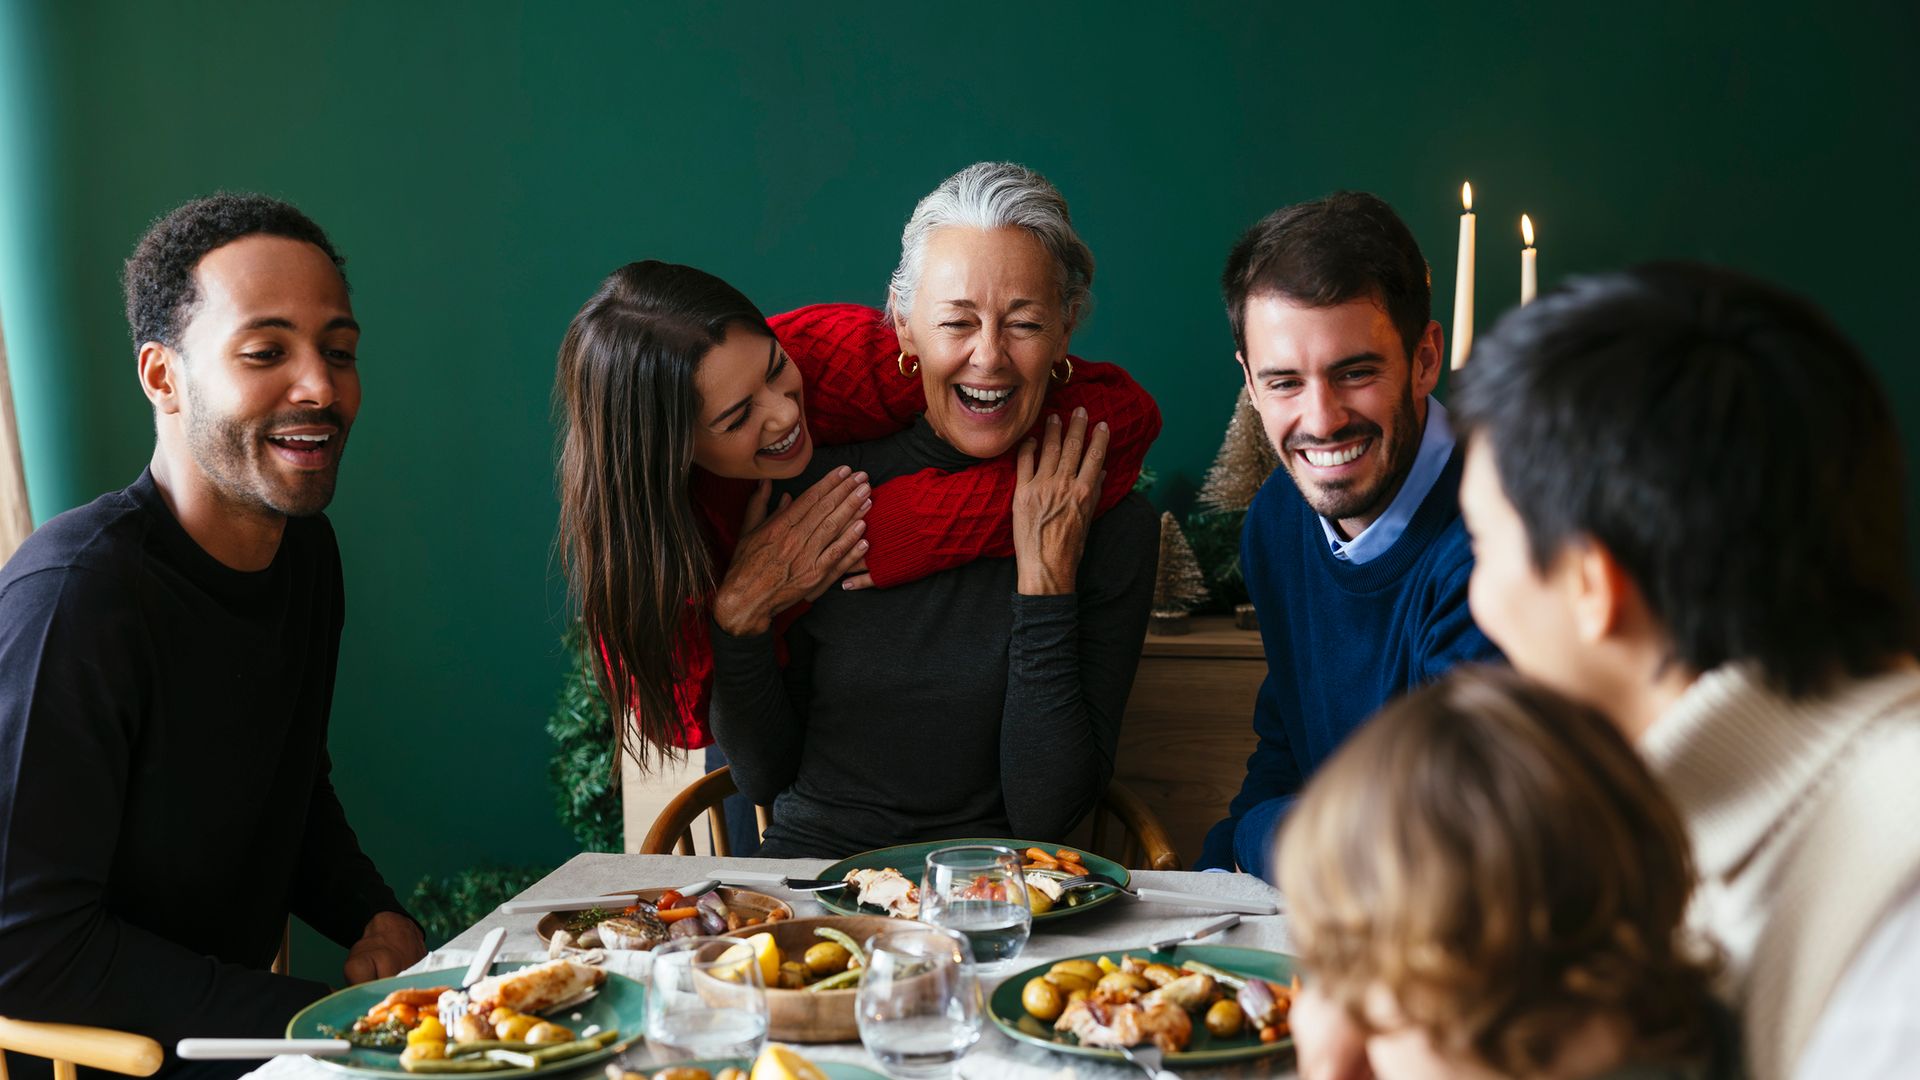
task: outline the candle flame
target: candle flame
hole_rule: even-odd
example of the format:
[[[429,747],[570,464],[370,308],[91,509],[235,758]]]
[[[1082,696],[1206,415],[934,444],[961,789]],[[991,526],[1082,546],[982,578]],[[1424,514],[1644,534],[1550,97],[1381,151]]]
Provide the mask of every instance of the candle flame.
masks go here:
[[[1464,210],[1471,213],[1472,207],[1472,191],[1470,182],[1463,182],[1462,189],[1462,199]]]
[[[1521,220],[1521,229],[1525,247],[1534,247],[1534,230],[1529,216],[1523,213]]]

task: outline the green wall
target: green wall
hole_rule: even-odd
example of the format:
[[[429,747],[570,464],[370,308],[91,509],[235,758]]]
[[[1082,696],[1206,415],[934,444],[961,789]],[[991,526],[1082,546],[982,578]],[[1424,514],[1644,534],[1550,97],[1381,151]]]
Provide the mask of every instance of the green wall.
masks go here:
[[[802,18],[793,4],[66,3],[13,0],[0,11],[0,294],[38,520],[130,481],[150,452],[151,431],[120,312],[117,268],[146,222],[181,201],[218,188],[259,189],[294,200],[328,228],[348,258],[363,338],[364,406],[333,515],[343,546],[351,596],[334,722],[335,780],[367,847],[396,883],[481,861],[559,861],[570,848],[550,809],[541,726],[560,673],[548,400],[553,351],[568,318],[606,270],[640,256],[692,262],[727,277],[772,312],[813,300],[879,300],[903,220],[917,197],[970,160],[1007,157],[1038,167],[1060,184],[1099,260],[1096,312],[1076,351],[1127,364],[1162,403],[1168,427],[1152,458],[1162,502],[1184,508],[1215,447],[1237,384],[1215,278],[1233,236],[1269,208],[1343,187],[1371,188],[1397,205],[1428,250],[1442,319],[1450,312],[1459,181],[1472,179],[1481,216],[1481,326],[1517,293],[1517,215],[1528,210],[1541,230],[1543,280],[1663,255],[1713,258],[1777,278],[1817,297],[1868,347],[1898,400],[1910,461],[1920,446],[1920,376],[1908,354],[1907,276],[1920,241],[1920,81],[1910,55],[1920,38],[1916,5],[1640,5],[1216,4],[1176,16],[1164,5],[870,5]],[[333,954],[303,950],[307,971]]]

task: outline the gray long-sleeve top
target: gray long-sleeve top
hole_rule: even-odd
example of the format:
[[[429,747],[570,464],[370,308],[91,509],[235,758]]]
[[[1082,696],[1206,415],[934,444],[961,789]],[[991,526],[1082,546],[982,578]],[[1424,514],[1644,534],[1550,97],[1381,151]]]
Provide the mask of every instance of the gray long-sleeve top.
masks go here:
[[[876,847],[942,838],[1003,835],[1043,841],[1061,838],[1093,807],[1111,778],[1120,725],[1147,624],[1157,555],[1157,520],[1143,498],[1133,494],[1098,519],[1090,530],[1073,595],[1019,596],[1014,558],[984,559],[890,589],[849,592],[831,588],[787,633],[789,664],[780,670],[771,633],[738,638],[712,627],[716,674],[709,721],[743,794],[773,811],[760,854],[771,857],[841,857]],[[978,463],[941,440],[923,418],[905,433],[865,444],[819,448],[804,475],[784,486],[796,494],[841,463],[867,472],[874,485],[927,468],[951,470]]]

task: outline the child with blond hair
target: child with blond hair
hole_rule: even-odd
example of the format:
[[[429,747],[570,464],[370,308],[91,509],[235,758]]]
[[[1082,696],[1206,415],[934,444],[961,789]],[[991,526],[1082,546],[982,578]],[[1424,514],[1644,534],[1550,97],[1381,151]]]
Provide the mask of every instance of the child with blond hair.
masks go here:
[[[1602,715],[1499,668],[1462,669],[1387,708],[1365,725],[1313,779],[1285,827],[1278,859],[1295,944],[1308,978],[1292,1021],[1304,1077],[1366,1075],[1357,1055],[1336,1048],[1363,1045],[1366,1062],[1381,1079],[1522,1077],[1544,1080],[1711,1080],[1739,1076],[1733,1021],[1709,996],[1711,965],[1685,934],[1683,919],[1695,878],[1685,832],[1677,813],[1630,745]]]

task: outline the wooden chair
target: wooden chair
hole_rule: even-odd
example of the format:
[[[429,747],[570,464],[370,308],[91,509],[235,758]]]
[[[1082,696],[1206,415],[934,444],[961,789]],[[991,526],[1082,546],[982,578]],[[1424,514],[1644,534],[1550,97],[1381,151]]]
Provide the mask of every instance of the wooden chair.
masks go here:
[[[151,1038],[120,1031],[79,1025],[21,1021],[0,1017],[0,1050],[52,1060],[54,1080],[77,1080],[77,1065],[139,1077],[151,1076],[163,1065],[164,1055],[161,1045]],[[6,1079],[4,1055],[0,1055],[0,1080]]]
[[[655,820],[640,848],[642,854],[694,854],[693,825],[703,813],[708,815],[714,856],[730,855],[723,801],[738,791],[727,766],[699,778],[675,796]],[[1112,781],[1092,815],[1092,848],[1104,853],[1109,825],[1116,820],[1122,829],[1120,863],[1134,869],[1180,870],[1180,859],[1161,823],[1138,796],[1118,781]],[[767,807],[756,807],[757,831],[763,834],[769,820]]]

